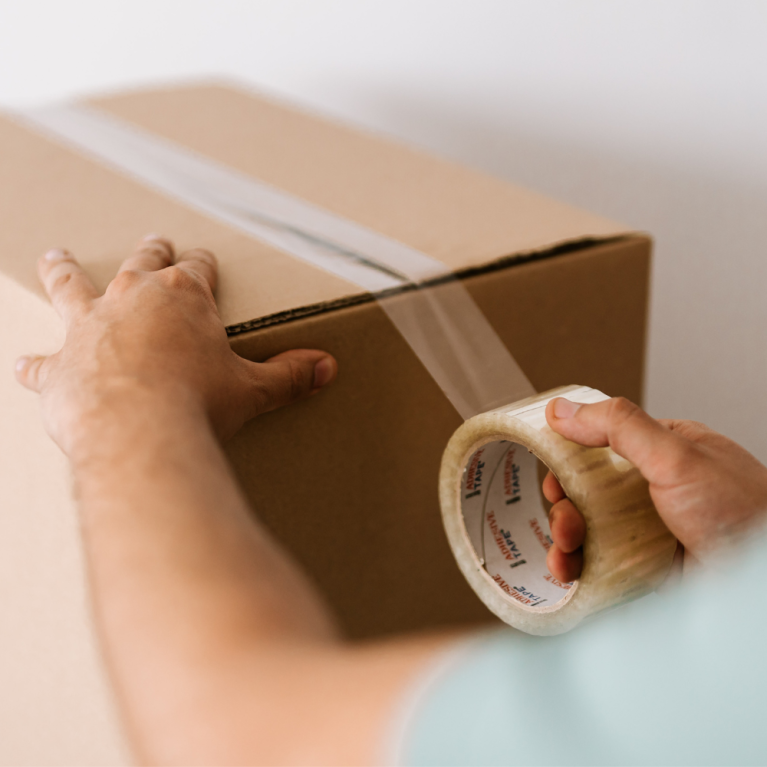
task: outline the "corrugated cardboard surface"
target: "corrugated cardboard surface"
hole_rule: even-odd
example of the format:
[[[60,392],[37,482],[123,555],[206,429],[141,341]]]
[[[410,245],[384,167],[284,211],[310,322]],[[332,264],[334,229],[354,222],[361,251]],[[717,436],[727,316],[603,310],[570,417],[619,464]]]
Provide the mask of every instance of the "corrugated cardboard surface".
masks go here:
[[[37,396],[18,385],[13,378],[14,359],[32,349],[53,353],[64,334],[51,306],[23,290],[6,277],[0,274],[0,765],[116,765],[128,763],[91,625],[77,518],[70,496],[71,484],[66,459],[46,434],[41,423]]]
[[[227,448],[255,510],[319,584],[349,635],[360,637],[488,619],[488,615],[463,582],[451,558],[439,521],[435,483],[440,453],[460,419],[380,309],[355,286],[253,240],[86,159],[8,119],[0,118],[0,321],[2,325],[2,381],[0,586],[3,600],[0,669],[0,763],[118,764],[126,759],[90,629],[75,514],[70,501],[66,464],[41,429],[34,396],[12,382],[12,361],[19,353],[55,351],[62,331],[35,281],[34,262],[50,246],[66,246],[78,255],[102,288],[140,235],[156,230],[176,239],[181,248],[201,245],[217,252],[223,264],[219,303],[229,326],[256,321],[261,329],[231,336],[235,350],[256,360],[297,345],[325,348],[340,359],[339,381],[319,397],[252,422]],[[638,399],[641,389],[649,250],[648,239],[624,234],[623,227],[471,171],[231,89],[207,86],[127,95],[94,101],[99,107],[419,249],[459,271],[471,270],[466,286],[538,389],[579,382]],[[513,262],[520,254],[535,254],[533,260]]]
[[[566,242],[623,235],[626,227],[468,169],[229,88],[212,86],[134,93],[91,102],[110,113],[271,184],[432,256],[454,270],[481,266],[503,257],[546,250]],[[357,287],[237,233],[57,145],[0,117],[1,210],[15,225],[0,232],[0,267],[32,290],[38,290],[31,263],[52,242],[64,243],[81,257],[103,287],[131,243],[149,229],[173,234],[182,246],[207,242],[216,246],[224,267],[218,299],[227,326],[300,306],[361,293]]]
[[[442,450],[461,420],[377,305],[369,303],[235,337],[232,345],[241,355],[258,360],[295,346],[321,347],[335,353],[340,363],[339,381],[321,396],[281,413],[269,414],[246,426],[230,445],[230,455],[257,514],[294,553],[322,587],[350,636],[364,636],[493,619],[466,584],[455,565],[442,529],[435,484]],[[532,262],[466,279],[467,287],[539,391],[575,381],[638,400],[641,396],[645,308],[648,273],[648,241],[637,238]]]

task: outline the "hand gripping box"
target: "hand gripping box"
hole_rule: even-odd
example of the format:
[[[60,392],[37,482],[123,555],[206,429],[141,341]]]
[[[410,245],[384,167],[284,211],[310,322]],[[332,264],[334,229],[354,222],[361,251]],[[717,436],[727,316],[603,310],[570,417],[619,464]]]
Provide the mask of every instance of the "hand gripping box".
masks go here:
[[[440,520],[436,484],[441,453],[462,419],[372,293],[340,271],[312,263],[258,237],[217,209],[205,209],[182,189],[170,190],[89,153],[87,132],[79,148],[17,115],[0,116],[0,318],[2,381],[0,575],[4,604],[0,625],[5,651],[0,659],[0,688],[15,690],[12,710],[0,699],[3,729],[13,733],[0,760],[30,759],[12,744],[34,743],[41,760],[56,758],[112,760],[110,735],[95,739],[87,723],[105,720],[104,690],[89,631],[80,553],[65,461],[43,433],[35,397],[12,382],[12,362],[19,353],[55,351],[62,338],[61,326],[37,284],[34,261],[50,247],[63,246],[75,253],[100,288],[104,288],[137,239],[151,231],[171,237],[181,249],[200,245],[216,252],[222,268],[217,300],[234,350],[256,361],[294,347],[324,348],[340,362],[338,382],[315,398],[251,421],[226,448],[255,512],[319,586],[348,636],[360,638],[488,621],[490,615],[465,582],[452,558]],[[538,391],[574,383],[641,400],[650,250],[650,241],[618,224],[401,145],[227,86],[206,85],[129,93],[90,101],[91,112],[249,179],[253,179],[433,258],[458,277]],[[42,728],[52,733],[45,745],[31,735]]]

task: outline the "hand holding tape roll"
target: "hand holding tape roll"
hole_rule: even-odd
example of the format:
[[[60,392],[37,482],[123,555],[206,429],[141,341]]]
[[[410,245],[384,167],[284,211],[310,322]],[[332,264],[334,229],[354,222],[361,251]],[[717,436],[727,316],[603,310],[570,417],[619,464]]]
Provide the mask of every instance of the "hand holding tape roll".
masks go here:
[[[440,476],[440,499],[445,529],[460,568],[470,585],[490,610],[507,623],[530,634],[548,635],[566,632],[586,617],[650,593],[662,582],[672,565],[677,541],[658,516],[649,494],[648,484],[634,466],[608,448],[586,448],[557,435],[546,423],[545,410],[549,401],[561,395],[583,404],[609,399],[602,392],[586,387],[571,386],[553,390],[470,418],[456,432],[445,449]],[[582,577],[570,584],[561,583],[548,572],[545,555],[551,544],[546,513],[539,490],[538,459],[551,470],[587,523]]]

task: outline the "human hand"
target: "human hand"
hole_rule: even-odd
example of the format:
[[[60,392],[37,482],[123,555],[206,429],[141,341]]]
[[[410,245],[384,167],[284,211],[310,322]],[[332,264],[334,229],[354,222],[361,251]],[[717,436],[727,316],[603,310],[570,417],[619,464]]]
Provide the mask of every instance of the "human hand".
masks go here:
[[[660,517],[684,547],[685,553],[700,561],[716,550],[737,542],[752,528],[767,519],[767,468],[738,444],[700,423],[683,420],[655,420],[637,406],[622,398],[614,398],[600,403],[580,405],[558,397],[547,405],[546,415],[549,426],[560,435],[581,445],[597,447],[608,446],[635,465],[649,483],[650,493]],[[549,472],[543,483],[544,496],[551,502],[550,523],[554,544],[548,552],[547,563],[552,575],[567,583],[579,576],[583,565],[582,548],[586,532],[585,520],[565,494],[555,477]]]
[[[261,363],[249,362],[232,352],[214,298],[218,266],[214,255],[200,248],[175,256],[171,242],[152,234],[143,239],[101,297],[73,256],[62,250],[52,250],[38,261],[38,273],[53,304],[66,325],[66,339],[62,349],[53,355],[23,357],[17,361],[17,379],[26,387],[40,393],[45,425],[50,435],[72,460],[86,460],[89,455],[104,448],[104,437],[115,417],[127,418],[138,410],[191,411],[206,418],[222,440],[234,434],[245,421],[259,414],[310,396],[336,377],[336,361],[324,351],[293,349]]]

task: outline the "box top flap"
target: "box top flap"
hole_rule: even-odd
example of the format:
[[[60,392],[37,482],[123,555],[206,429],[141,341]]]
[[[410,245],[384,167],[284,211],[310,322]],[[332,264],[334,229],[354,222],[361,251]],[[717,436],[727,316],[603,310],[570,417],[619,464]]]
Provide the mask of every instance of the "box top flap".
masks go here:
[[[626,227],[456,164],[424,154],[381,137],[365,133],[228,86],[204,85],[135,92],[91,100],[89,105],[271,185],[422,252],[456,271],[482,267],[502,259],[547,251],[563,244],[627,234]],[[180,248],[203,246],[215,251],[223,266],[218,298],[224,323],[231,325],[316,304],[332,304],[365,292],[360,287],[274,248],[117,173],[12,120],[0,117],[0,207],[4,212],[4,226],[0,232],[0,268],[29,289],[39,291],[34,276],[34,260],[49,247],[65,246],[79,257],[100,287],[104,287],[136,239],[150,231],[158,231],[176,240]]]

